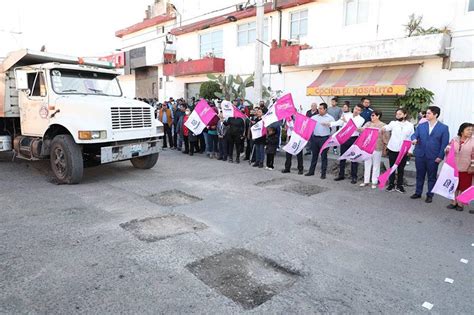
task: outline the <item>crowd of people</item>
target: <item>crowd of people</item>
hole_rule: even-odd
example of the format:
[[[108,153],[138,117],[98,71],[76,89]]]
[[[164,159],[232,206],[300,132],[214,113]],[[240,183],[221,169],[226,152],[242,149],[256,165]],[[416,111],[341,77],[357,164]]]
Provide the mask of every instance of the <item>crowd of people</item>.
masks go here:
[[[415,155],[416,179],[416,191],[409,198],[416,199],[421,198],[424,190],[425,178],[428,181],[425,202],[431,203],[433,198],[432,190],[436,182],[439,165],[449,150],[455,150],[456,163],[459,170],[459,183],[456,194],[460,194],[472,185],[474,169],[474,151],[473,124],[469,122],[461,124],[457,136],[451,139],[448,127],[438,119],[441,113],[440,108],[436,106],[431,106],[419,115],[416,125],[410,121],[406,110],[402,107],[396,110],[392,121],[386,125],[382,120],[382,112],[372,108],[369,98],[363,97],[361,102],[353,106],[347,101],[340,107],[337,102],[337,98],[333,98],[330,105],[313,103],[305,115],[317,122],[307,148],[296,155],[298,175],[313,176],[320,156],[320,179],[326,179],[328,164],[328,151],[342,155],[353,145],[361,132],[366,128],[379,128],[379,135],[374,153],[364,163],[364,175],[361,187],[369,186],[373,189],[377,188],[382,156],[388,157],[390,168],[394,165],[405,140],[413,141],[411,151],[399,162],[397,170],[390,176],[386,191],[391,192],[405,193],[404,180],[404,170],[410,155]],[[277,122],[267,127],[266,135],[252,140],[251,127],[258,123],[267,110],[267,106],[262,102],[255,106],[245,106],[238,100],[233,100],[233,105],[244,114],[246,118],[232,117],[225,119],[218,103],[208,102],[216,114],[201,134],[195,135],[184,125],[195,106],[195,99],[189,104],[183,99],[171,99],[156,106],[156,117],[164,124],[163,148],[170,148],[192,156],[196,153],[206,154],[209,158],[232,163],[240,163],[241,156],[254,167],[270,170],[275,169],[274,158],[281,147],[282,139],[290,139],[292,130],[292,120]],[[349,120],[353,121],[357,129],[346,142],[340,146],[340,153],[336,147],[321,150],[322,146],[334,132],[347,124]],[[355,185],[358,181],[358,171],[359,163],[351,162],[350,173],[350,182]],[[333,180],[338,181],[345,180],[346,160],[340,160],[338,174]],[[281,172],[290,174],[293,155],[286,153],[284,166]],[[304,173],[303,154],[312,155],[308,171]],[[454,200],[447,208],[462,211],[465,206]]]

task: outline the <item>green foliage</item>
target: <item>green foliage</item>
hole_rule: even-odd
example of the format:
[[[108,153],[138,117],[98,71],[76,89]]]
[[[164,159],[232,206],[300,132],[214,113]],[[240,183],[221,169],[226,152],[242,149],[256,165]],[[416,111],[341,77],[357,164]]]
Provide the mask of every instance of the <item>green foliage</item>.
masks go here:
[[[417,114],[422,111],[426,110],[428,106],[429,106],[433,103],[434,93],[428,89],[422,88],[409,88],[404,96],[399,97],[396,102],[397,106],[405,108],[408,112],[409,116],[416,118]]]
[[[212,98],[213,100],[216,96],[215,93],[218,92],[220,92],[220,88],[219,84],[214,81],[208,81],[201,84],[200,91],[199,93],[200,97],[211,100]]]
[[[412,13],[409,17],[409,19],[408,23],[404,25],[405,29],[407,33],[407,37],[434,34],[442,33],[447,34],[451,34],[451,32],[448,28],[447,26],[446,26],[442,28],[430,27],[426,29],[421,26],[423,18],[422,14],[421,16],[416,16]]]

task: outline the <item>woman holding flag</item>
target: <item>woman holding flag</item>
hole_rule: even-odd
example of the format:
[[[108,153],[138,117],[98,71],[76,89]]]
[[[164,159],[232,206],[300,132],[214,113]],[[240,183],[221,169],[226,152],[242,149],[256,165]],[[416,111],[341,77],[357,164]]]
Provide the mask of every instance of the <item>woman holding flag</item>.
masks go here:
[[[473,169],[472,162],[474,159],[474,147],[473,128],[473,124],[467,122],[460,125],[458,132],[458,136],[453,139],[450,146],[446,147],[447,152],[454,149],[456,161],[456,165],[459,173],[459,181],[455,196],[457,196],[473,185]],[[451,204],[446,207],[449,209],[454,209],[458,211],[463,211],[463,205],[454,199]],[[470,213],[474,213],[472,210]]]

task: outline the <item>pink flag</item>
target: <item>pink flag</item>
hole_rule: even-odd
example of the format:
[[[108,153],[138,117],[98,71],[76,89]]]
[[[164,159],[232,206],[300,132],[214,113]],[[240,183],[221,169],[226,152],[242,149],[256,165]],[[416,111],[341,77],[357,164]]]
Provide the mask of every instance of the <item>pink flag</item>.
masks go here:
[[[262,117],[263,122],[266,127],[280,120],[289,118],[295,113],[297,112],[292,99],[291,92],[278,99],[275,103],[268,107],[267,113]]]
[[[292,97],[291,93],[289,93],[279,98],[274,105],[275,109],[275,113],[278,119],[279,120],[284,119],[290,117],[294,114],[297,113]]]
[[[456,163],[455,156],[454,141],[452,141],[450,145],[450,149],[446,157],[445,162],[442,167],[437,180],[434,187],[433,186],[432,192],[445,197],[454,201],[455,197],[455,192],[457,188],[459,181],[459,174],[458,169]]]
[[[256,139],[262,137],[266,135],[266,129],[264,125],[262,120],[258,122],[253,126],[251,128],[252,139]]]
[[[243,118],[243,119],[247,118],[244,114],[239,111],[230,101],[224,100],[221,104],[221,108],[224,118],[226,119],[230,117]]]
[[[471,186],[463,192],[457,197],[457,201],[458,201],[463,204],[467,205],[470,204],[471,201],[474,200],[474,186]]]
[[[198,103],[186,122],[185,125],[190,131],[196,135],[200,134],[208,124],[216,115],[215,111],[214,111],[203,98]]]
[[[295,120],[293,130],[291,137],[287,145],[282,149],[293,155],[297,155],[306,145],[310,138],[313,132],[316,125],[316,121],[302,114],[296,113],[295,116]]]
[[[381,175],[380,175],[378,179],[379,183],[378,185],[379,189],[383,189],[385,186],[391,174],[395,172],[404,157],[408,152],[411,146],[411,141],[409,140],[404,140],[394,165],[389,169]]]
[[[352,162],[361,162],[369,159],[372,155],[376,148],[377,142],[379,135],[379,128],[366,128],[360,135],[351,147],[341,156],[340,156],[339,160],[348,160]]]
[[[320,151],[320,155],[323,150],[327,148],[327,147],[338,146],[346,142],[353,134],[357,129],[357,127],[352,119],[350,119],[348,123],[342,128],[334,134],[330,136],[326,142],[323,145]]]

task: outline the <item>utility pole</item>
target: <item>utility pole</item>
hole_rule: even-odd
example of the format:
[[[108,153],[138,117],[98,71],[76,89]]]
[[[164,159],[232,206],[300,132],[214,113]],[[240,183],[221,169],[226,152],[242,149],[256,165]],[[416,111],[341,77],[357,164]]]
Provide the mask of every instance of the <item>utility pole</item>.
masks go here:
[[[263,46],[264,20],[264,7],[263,0],[256,0],[256,39],[255,46],[256,44],[255,67],[254,89],[255,91],[255,101],[256,103],[262,100],[262,89],[263,67]]]

